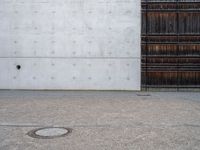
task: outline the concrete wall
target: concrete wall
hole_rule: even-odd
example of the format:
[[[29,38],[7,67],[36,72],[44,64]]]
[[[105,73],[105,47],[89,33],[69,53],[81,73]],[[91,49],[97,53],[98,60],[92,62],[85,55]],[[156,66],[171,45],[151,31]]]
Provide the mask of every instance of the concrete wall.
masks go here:
[[[84,89],[117,90],[140,90],[140,58],[140,0],[0,0],[0,54],[0,89]]]

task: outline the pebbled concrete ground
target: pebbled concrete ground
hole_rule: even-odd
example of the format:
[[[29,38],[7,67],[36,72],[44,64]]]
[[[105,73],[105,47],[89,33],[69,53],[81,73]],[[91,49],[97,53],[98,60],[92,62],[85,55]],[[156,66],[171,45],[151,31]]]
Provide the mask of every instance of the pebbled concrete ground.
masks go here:
[[[108,92],[86,91],[11,91],[0,91],[0,150],[135,150],[200,150],[200,93],[196,92],[154,92],[150,93],[140,92]],[[73,129],[72,133],[66,137],[46,140],[42,139],[34,139],[27,136],[27,132],[33,129],[47,126],[68,127]]]

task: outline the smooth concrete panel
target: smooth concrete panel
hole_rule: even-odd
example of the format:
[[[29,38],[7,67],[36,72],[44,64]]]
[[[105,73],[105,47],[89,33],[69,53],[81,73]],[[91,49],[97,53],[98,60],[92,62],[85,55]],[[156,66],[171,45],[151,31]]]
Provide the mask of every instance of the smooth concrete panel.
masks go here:
[[[140,59],[83,59],[74,59],[36,58],[5,58],[0,60],[0,70],[4,70],[0,75],[0,88],[3,89],[78,89],[78,90],[82,89],[117,90],[140,90],[140,74],[137,74],[140,70],[137,65],[140,61]],[[16,69],[18,65],[20,65],[20,69]]]
[[[19,89],[23,88],[28,89],[116,89],[138,90],[140,86],[139,78],[140,76],[140,23],[140,0],[122,0],[118,1],[114,0],[2,0],[0,3],[0,53],[1,69],[2,70],[1,77],[2,84],[0,86],[1,89]],[[61,73],[59,69],[55,69],[54,75],[57,76],[61,75],[60,80],[53,83],[48,80],[53,68],[46,64],[47,60],[54,60],[63,67],[65,63],[72,64],[75,62],[84,64],[86,60],[94,67],[99,68],[103,68],[101,74],[96,70],[89,70],[83,66],[79,65],[78,69],[71,68]],[[20,74],[20,78],[16,78],[14,82],[6,75],[6,73],[15,78],[16,68],[9,65],[14,63],[17,59],[19,65],[31,64],[41,62],[40,66],[34,66],[35,70],[24,67],[16,72]],[[68,80],[62,84],[61,80],[66,81],[64,77],[73,75],[73,71],[85,72],[84,69],[91,73],[87,74],[83,78],[79,78],[82,82],[75,82],[72,80]],[[127,76],[129,72],[132,75],[130,83],[120,84],[124,82],[120,74]],[[115,61],[118,65],[108,70],[103,66],[110,61]],[[108,78],[107,72],[111,71],[110,75],[118,79],[108,83],[104,79]],[[91,74],[96,82],[87,82],[83,79]],[[126,61],[135,67],[122,67],[121,62]],[[26,78],[32,76],[35,72],[39,79],[34,81]],[[44,69],[48,77],[42,79]],[[28,82],[28,86],[24,82]],[[21,78],[27,79],[25,81]]]
[[[59,35],[51,37],[52,36],[38,35],[31,35],[17,36],[13,35],[9,36],[0,36],[0,46],[1,50],[0,53],[0,57],[76,57],[129,57],[140,58],[139,54],[141,54],[137,48],[141,46],[133,40],[133,43],[128,40],[124,43],[122,43],[124,37],[128,37],[130,35],[126,32],[126,36],[121,34],[114,36],[116,37],[111,37],[107,40],[107,36],[97,37],[93,37],[95,38],[74,35],[69,37],[64,35]]]

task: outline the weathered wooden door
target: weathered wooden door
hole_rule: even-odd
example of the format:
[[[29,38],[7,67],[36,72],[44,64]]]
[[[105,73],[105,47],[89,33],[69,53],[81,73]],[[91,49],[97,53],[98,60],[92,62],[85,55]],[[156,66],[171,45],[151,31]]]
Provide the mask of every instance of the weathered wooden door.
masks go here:
[[[163,88],[161,87],[178,88],[200,88],[200,1],[196,0],[155,0],[143,0],[142,3],[142,82],[143,88],[151,88],[158,87]]]

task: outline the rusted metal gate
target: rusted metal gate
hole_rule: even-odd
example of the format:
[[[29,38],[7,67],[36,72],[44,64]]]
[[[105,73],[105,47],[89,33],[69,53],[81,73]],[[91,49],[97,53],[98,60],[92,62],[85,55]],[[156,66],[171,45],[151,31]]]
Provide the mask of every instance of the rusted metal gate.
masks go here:
[[[187,88],[200,88],[200,0],[143,0],[142,3],[142,70],[142,85],[144,89],[153,88],[174,88],[178,89]]]

